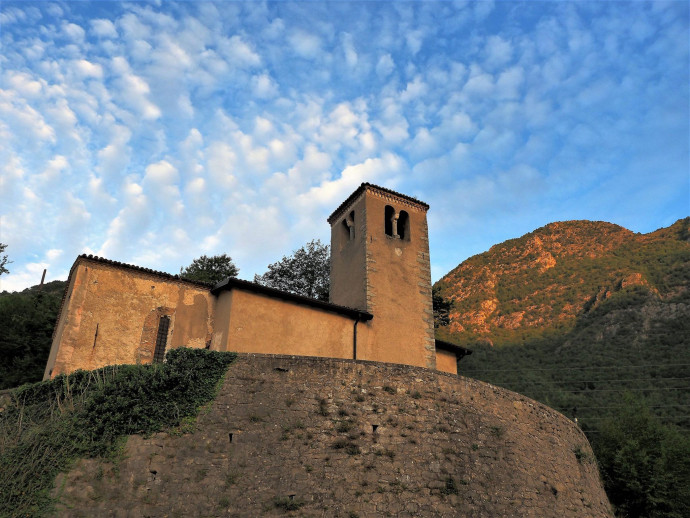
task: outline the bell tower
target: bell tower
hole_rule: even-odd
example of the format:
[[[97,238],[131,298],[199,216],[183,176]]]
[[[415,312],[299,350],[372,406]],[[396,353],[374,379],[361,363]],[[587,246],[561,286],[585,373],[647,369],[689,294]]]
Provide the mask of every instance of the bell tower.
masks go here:
[[[357,359],[406,364],[432,368],[436,366],[428,234],[426,215],[429,205],[411,197],[371,184],[363,183],[327,218],[331,228],[331,259],[330,302],[366,311],[374,315],[373,320],[357,323]]]

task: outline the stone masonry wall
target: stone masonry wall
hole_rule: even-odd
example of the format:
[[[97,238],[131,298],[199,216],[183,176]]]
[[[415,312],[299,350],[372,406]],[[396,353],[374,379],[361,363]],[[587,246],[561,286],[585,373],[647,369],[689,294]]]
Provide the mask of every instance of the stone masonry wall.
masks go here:
[[[120,516],[124,517],[203,516],[277,516],[286,515],[322,517],[426,516],[501,517],[612,517],[589,444],[581,431],[560,413],[514,393],[473,380],[415,367],[355,361],[284,356],[241,355],[230,368],[218,398],[199,416],[195,432],[177,436],[162,433],[150,438],[130,436],[123,459],[115,466],[95,460],[81,461],[70,474],[59,476],[55,491],[61,495],[60,516]]]

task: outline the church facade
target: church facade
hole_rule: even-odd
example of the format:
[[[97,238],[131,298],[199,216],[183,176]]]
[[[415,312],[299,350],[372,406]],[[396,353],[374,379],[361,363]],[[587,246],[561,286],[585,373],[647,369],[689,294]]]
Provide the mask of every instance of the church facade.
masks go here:
[[[65,294],[56,325],[44,379],[81,369],[95,369],[108,365],[162,362],[166,350],[183,346],[235,352],[341,358],[414,365],[456,374],[459,361],[469,350],[433,339],[434,333],[427,218],[428,205],[411,197],[366,182],[353,192],[328,218],[331,229],[331,282],[329,302],[323,302],[237,279],[227,279],[214,286],[135,266],[86,255],[79,256],[71,269]]]

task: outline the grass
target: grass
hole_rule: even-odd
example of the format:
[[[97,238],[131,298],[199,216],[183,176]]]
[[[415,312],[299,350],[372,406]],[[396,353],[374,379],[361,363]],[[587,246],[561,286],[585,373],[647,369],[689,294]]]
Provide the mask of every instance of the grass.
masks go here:
[[[336,427],[336,431],[340,433],[346,433],[350,431],[352,429],[353,425],[351,421],[344,421],[346,420],[338,422],[338,423]]]
[[[84,457],[117,458],[121,453],[125,436],[133,434],[149,435],[172,427],[184,430],[189,429],[189,420],[194,417],[202,406],[213,399],[225,372],[236,355],[196,349],[175,349],[168,352],[166,364],[113,366],[93,371],[80,371],[48,381],[21,386],[11,392],[12,403],[0,416],[0,496],[0,517],[38,516],[54,514],[54,502],[50,496],[55,477],[60,472],[69,470],[75,460]]]
[[[445,485],[443,489],[441,489],[441,494],[448,495],[454,494],[458,494],[459,491],[456,483],[453,477],[449,476],[445,480]]]
[[[305,503],[300,499],[292,497],[276,497],[273,501],[273,505],[277,508],[282,510],[286,512],[299,510]]]
[[[352,455],[356,455],[362,453],[358,445],[350,440],[345,438],[339,438],[331,445],[335,449],[343,449],[347,454]]]

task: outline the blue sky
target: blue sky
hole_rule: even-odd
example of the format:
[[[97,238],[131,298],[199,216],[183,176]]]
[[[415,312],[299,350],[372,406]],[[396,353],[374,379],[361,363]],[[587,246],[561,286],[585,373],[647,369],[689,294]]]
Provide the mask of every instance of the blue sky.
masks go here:
[[[363,181],[380,184],[428,202],[432,271],[434,281],[470,256],[554,221],[583,219],[611,221],[637,232],[649,232],[690,214],[689,12],[687,2],[159,2],[1,2],[0,7],[0,242],[7,243],[11,274],[0,277],[0,289],[19,290],[38,283],[45,267],[48,280],[65,279],[76,256],[84,252],[173,273],[203,254],[229,253],[247,279],[313,238],[329,241],[328,214]]]

